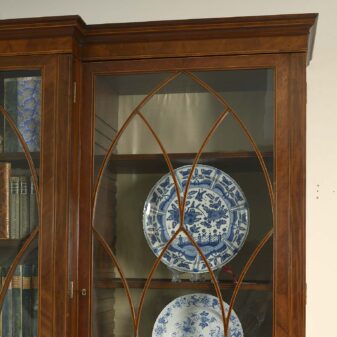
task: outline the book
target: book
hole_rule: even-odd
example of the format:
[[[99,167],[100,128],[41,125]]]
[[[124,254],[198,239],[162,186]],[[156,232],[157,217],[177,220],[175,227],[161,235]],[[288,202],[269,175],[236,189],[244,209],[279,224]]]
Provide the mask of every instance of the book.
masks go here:
[[[29,220],[30,232],[32,232],[34,228],[38,225],[38,213],[36,196],[34,184],[32,175],[31,177],[30,175],[30,185],[29,204]]]
[[[40,125],[41,103],[41,76],[32,76],[30,77],[23,77],[17,78],[17,125],[30,151],[40,151]]]
[[[17,89],[17,78],[4,78],[4,108],[11,118],[15,124],[17,121],[17,117],[18,113],[17,108],[17,98],[18,94]],[[19,148],[19,144],[18,139],[5,117],[4,122],[4,138],[3,140],[4,152],[17,152]]]
[[[4,79],[4,107],[17,127],[21,134],[30,151],[39,151],[40,147],[40,125],[41,103],[41,76],[32,76],[26,77],[8,78]],[[4,147],[4,152],[22,152],[23,150],[14,131],[12,129],[7,120],[4,120],[4,137],[3,141]]]
[[[12,281],[9,286],[3,303],[2,310],[2,337],[13,337],[12,313],[13,304],[12,301]],[[8,268],[3,266],[2,270],[2,274],[3,282],[7,274]]]
[[[28,181],[29,177],[25,176],[20,176],[19,179],[20,186],[19,189],[20,189],[19,194],[19,228],[20,238],[25,238],[30,233],[29,212],[30,209],[29,204],[28,185]]]
[[[32,313],[31,332],[32,330],[31,337],[37,337],[38,333],[37,328],[38,324],[38,266],[36,265],[32,265]]]
[[[32,329],[32,301],[32,267],[29,265],[23,265],[22,268],[22,337],[31,337]]]
[[[12,325],[13,337],[22,337],[22,265],[18,265],[14,273],[12,280]]]
[[[11,167],[11,163],[0,163],[0,238],[9,238],[9,212],[10,214],[9,207],[10,209],[9,202],[9,186]]]
[[[20,238],[20,226],[19,222],[20,218],[20,201],[19,188],[20,178],[17,176],[13,176],[11,177],[10,178],[10,187],[9,202],[10,208],[9,206],[10,211],[9,230],[9,237],[12,239],[16,239]]]

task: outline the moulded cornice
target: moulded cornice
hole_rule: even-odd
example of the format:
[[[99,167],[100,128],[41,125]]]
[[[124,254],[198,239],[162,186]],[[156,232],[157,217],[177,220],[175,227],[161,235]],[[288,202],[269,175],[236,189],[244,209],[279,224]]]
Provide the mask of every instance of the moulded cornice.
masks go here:
[[[309,60],[311,57],[318,14],[292,14],[284,15],[226,18],[127,23],[88,25],[78,16],[69,16],[0,20],[0,55],[68,53],[73,53],[84,60],[99,60],[162,57],[167,57],[209,55],[226,55],[264,53],[307,52]]]

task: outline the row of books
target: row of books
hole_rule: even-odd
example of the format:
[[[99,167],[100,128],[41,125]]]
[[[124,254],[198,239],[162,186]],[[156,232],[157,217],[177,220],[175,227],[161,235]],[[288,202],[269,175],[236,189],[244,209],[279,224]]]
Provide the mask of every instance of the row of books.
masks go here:
[[[21,239],[27,237],[35,227],[38,222],[36,194],[32,177],[28,175],[28,171],[11,170],[11,163],[0,163],[0,239]],[[17,175],[20,171],[22,175]]]
[[[20,132],[30,151],[39,151],[40,145],[40,125],[41,103],[41,76],[29,76],[27,77],[16,77],[3,79],[3,93],[0,99],[0,104],[3,104],[4,108],[14,122]],[[0,130],[0,152],[19,152],[23,151],[16,135],[6,119],[4,119],[3,130]]]
[[[37,337],[37,323],[38,301],[37,274],[37,265],[19,265],[16,270],[5,297],[0,315],[0,337]],[[0,267],[1,273],[1,279],[3,284],[8,268],[9,267]]]

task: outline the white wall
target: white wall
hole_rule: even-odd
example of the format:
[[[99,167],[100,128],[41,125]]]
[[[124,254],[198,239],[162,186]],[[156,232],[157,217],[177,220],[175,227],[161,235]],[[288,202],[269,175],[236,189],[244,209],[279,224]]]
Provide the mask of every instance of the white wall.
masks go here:
[[[196,0],[137,0],[124,0],[119,2],[111,0],[72,0],[32,0],[28,1],[16,0],[0,0],[0,19],[24,17],[80,14],[87,23],[121,22],[216,17],[224,17],[271,14],[303,13],[316,12],[320,14],[313,59],[308,69],[307,143],[307,270],[308,292],[307,323],[307,337],[329,336],[336,337],[337,335],[334,305],[337,301],[337,294],[334,283],[337,279],[336,249],[337,245],[337,223],[334,212],[337,207],[337,89],[337,32],[336,23],[337,1],[333,0],[257,0],[253,1],[217,0],[204,1]]]

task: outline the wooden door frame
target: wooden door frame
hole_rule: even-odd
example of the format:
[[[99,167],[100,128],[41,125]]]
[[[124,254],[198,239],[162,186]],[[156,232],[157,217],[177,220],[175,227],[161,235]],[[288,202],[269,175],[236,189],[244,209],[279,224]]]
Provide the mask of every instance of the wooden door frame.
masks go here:
[[[40,70],[42,78],[41,121],[40,154],[40,178],[39,182],[40,200],[38,244],[38,335],[47,337],[65,335],[67,330],[68,298],[68,251],[67,247],[69,222],[68,217],[68,180],[67,171],[70,164],[70,149],[67,141],[70,136],[70,125],[68,121],[71,109],[69,104],[70,84],[70,64],[71,56],[64,55],[56,56],[26,56],[0,57],[0,70],[6,71],[15,70]],[[55,326],[54,322],[58,322]]]
[[[300,337],[305,336],[305,226],[305,100],[306,94],[305,75],[307,54],[298,53],[245,56],[227,56],[195,57],[142,60],[122,60],[96,63],[86,63],[83,68],[82,83],[81,119],[80,123],[82,152],[81,159],[79,230],[81,239],[79,243],[79,289],[87,289],[87,296],[78,298],[79,313],[78,336],[91,337],[91,307],[92,266],[91,209],[93,178],[93,146],[94,76],[101,74],[118,74],[169,71],[198,70],[214,70],[272,68],[275,72],[275,113],[274,156],[275,178],[274,250],[273,314],[274,320],[273,337],[293,336]]]

